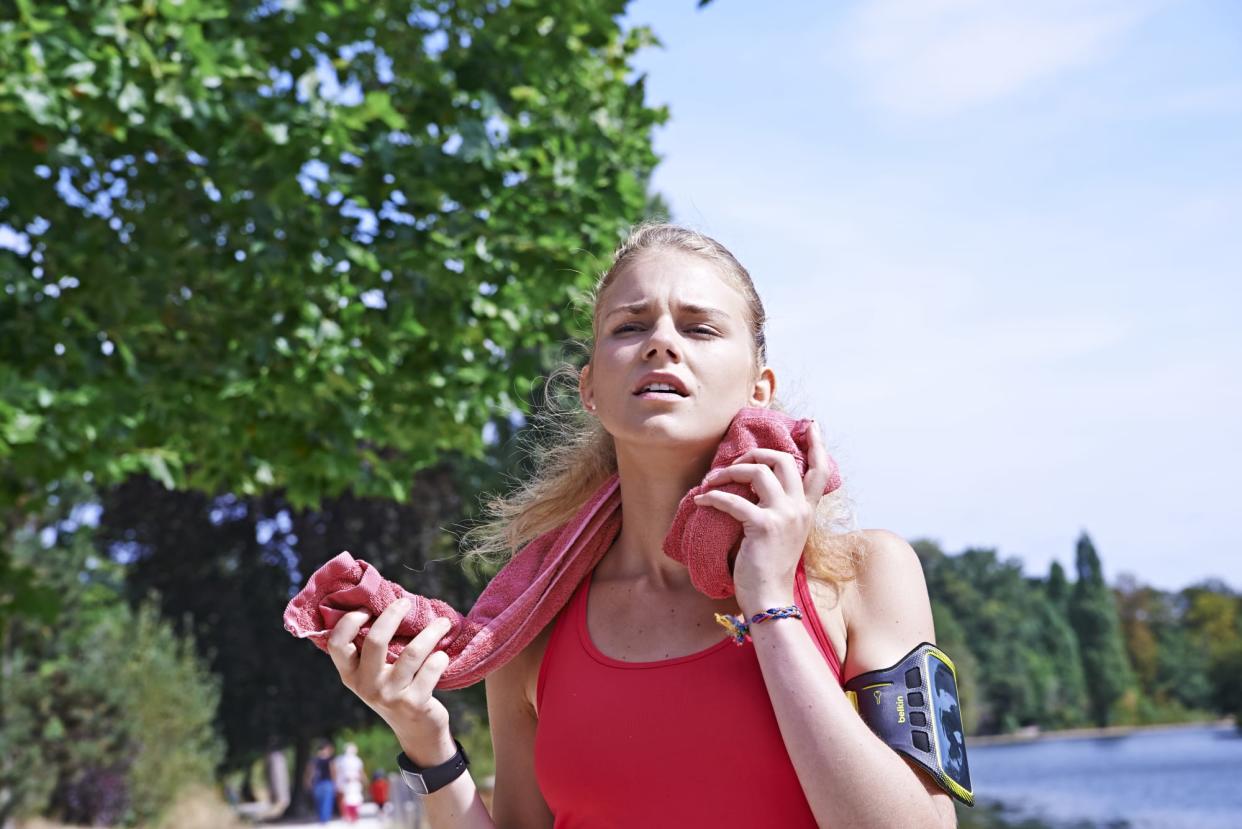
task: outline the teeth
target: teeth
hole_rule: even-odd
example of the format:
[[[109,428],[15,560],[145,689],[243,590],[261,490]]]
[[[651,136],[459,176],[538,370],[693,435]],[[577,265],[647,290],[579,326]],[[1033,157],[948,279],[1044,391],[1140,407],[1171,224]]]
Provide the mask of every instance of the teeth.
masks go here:
[[[675,387],[669,384],[658,383],[645,386],[639,392],[655,391],[659,391],[679,393]]]

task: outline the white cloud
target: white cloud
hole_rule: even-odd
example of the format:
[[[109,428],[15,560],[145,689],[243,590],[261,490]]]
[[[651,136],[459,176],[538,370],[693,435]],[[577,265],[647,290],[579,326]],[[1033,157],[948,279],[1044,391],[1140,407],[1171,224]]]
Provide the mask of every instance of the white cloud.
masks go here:
[[[870,0],[859,7],[843,33],[842,52],[860,75],[862,83],[884,108],[906,115],[944,115],[1007,97],[1040,80],[1090,63],[1106,56],[1125,33],[1155,12],[1164,0],[1049,0],[1035,4],[1027,0]]]

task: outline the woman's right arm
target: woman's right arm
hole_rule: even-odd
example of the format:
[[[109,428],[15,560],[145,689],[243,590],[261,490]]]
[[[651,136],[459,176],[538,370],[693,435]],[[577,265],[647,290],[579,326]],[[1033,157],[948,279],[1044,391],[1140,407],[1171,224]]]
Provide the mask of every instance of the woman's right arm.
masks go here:
[[[404,753],[417,765],[425,768],[447,761],[456,751],[449,727],[448,712],[432,692],[448,664],[448,654],[433,649],[450,628],[446,620],[437,620],[415,636],[392,665],[386,663],[388,645],[410,604],[404,599],[392,603],[374,622],[359,653],[353,641],[370,616],[364,612],[350,612],[340,619],[329,636],[328,651],[345,685],[385,720],[394,732]],[[422,799],[426,815],[433,829],[495,829],[468,769],[456,780]]]

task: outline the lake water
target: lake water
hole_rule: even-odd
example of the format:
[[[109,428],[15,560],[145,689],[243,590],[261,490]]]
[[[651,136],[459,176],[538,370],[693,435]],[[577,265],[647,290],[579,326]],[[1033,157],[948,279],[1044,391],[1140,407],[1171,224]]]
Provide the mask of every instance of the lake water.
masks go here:
[[[1049,739],[1017,744],[971,747],[969,757],[975,792],[980,801],[1000,801],[1008,814],[1024,819],[1035,818],[1051,826],[1065,825],[1139,829],[1242,829],[1242,736],[1231,726],[1196,726],[1113,737]]]

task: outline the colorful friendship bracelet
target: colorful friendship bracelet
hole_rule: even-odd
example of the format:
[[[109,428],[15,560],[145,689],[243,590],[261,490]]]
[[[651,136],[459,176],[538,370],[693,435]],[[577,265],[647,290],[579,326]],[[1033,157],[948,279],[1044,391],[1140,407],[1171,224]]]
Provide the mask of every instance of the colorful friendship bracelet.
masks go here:
[[[742,615],[715,614],[716,621],[724,627],[737,646],[741,646],[751,639],[749,632],[750,626],[770,619],[789,618],[802,619],[802,613],[796,604],[780,608],[770,608],[753,616],[748,623]]]

